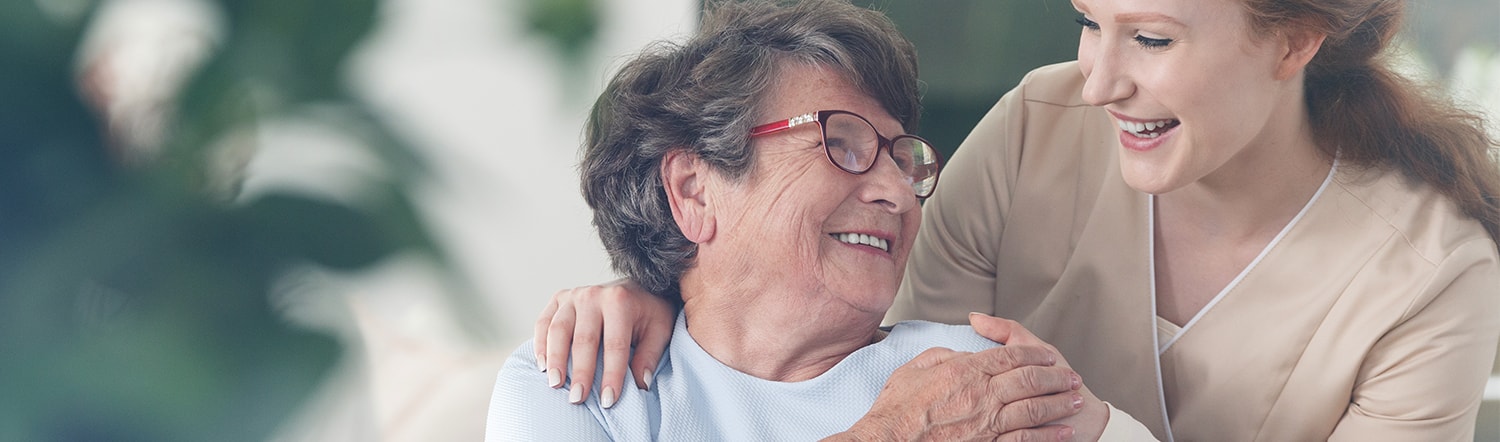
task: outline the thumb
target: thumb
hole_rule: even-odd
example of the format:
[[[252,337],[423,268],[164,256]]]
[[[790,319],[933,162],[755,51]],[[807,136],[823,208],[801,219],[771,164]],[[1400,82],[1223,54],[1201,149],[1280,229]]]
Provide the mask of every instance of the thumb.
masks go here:
[[[1017,332],[1019,329],[1019,335],[1030,335],[1029,331],[1027,331],[1016,322],[976,312],[971,312],[968,317],[971,325],[977,333],[986,338],[1001,344],[1010,345],[1013,338],[1020,337]]]

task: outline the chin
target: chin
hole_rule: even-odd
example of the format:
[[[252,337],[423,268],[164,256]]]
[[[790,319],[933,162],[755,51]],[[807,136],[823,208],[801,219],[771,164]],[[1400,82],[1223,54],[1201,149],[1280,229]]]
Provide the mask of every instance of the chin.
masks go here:
[[[1149,161],[1127,159],[1122,157],[1120,166],[1123,180],[1131,188],[1144,193],[1156,195],[1168,193],[1183,186],[1174,179],[1174,175],[1166,168]]]
[[[864,288],[854,293],[862,293],[867,295],[862,296],[847,298],[843,300],[856,310],[863,312],[883,315],[893,305],[896,292],[896,288]]]

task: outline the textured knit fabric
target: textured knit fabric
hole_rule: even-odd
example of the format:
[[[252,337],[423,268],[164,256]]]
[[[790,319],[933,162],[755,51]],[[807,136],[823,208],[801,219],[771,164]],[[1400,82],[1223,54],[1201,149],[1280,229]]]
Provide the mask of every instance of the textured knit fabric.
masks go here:
[[[499,373],[488,416],[487,441],[559,440],[743,440],[748,441],[815,440],[847,429],[869,409],[891,373],[926,349],[939,346],[961,351],[979,351],[997,346],[965,326],[953,326],[921,321],[897,323],[885,339],[856,351],[819,377],[799,382],[779,382],[760,379],[725,366],[703,350],[688,333],[680,314],[667,353],[658,367],[651,390],[642,392],[629,383],[617,403],[610,409],[601,408],[599,389],[602,367],[597,371],[594,391],[581,406],[567,403],[569,383],[559,390],[547,387],[547,377],[536,364],[532,342],[522,345],[508,359]],[[1134,434],[1150,436],[1148,430],[1122,412],[1112,409],[1111,430],[1122,425],[1138,427]]]
[[[536,364],[533,345],[528,342],[510,356],[498,376],[487,427],[487,440],[735,440],[758,441],[781,440],[815,440],[847,429],[869,409],[891,372],[923,351],[934,346],[963,351],[979,351],[997,345],[975,333],[970,327],[912,321],[896,324],[887,338],[854,352],[819,377],[799,382],[766,381],[740,372],[717,361],[693,340],[679,316],[669,348],[655,375],[650,391],[641,391],[629,384],[613,408],[602,409],[597,386],[582,406],[567,403],[568,385],[558,389],[548,388],[546,376]],[[596,387],[602,374],[602,366],[596,375]]]

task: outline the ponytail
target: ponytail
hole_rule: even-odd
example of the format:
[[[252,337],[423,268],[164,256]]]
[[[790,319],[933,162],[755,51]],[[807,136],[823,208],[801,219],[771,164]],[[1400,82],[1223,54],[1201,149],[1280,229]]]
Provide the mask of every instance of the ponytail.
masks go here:
[[[1324,154],[1357,166],[1396,169],[1411,178],[1428,184],[1455,203],[1467,215],[1477,219],[1500,248],[1500,164],[1495,155],[1496,141],[1486,131],[1484,118],[1455,106],[1443,93],[1394,73],[1384,55],[1399,28],[1405,3],[1398,0],[1247,0],[1253,26],[1261,30],[1307,28],[1327,35],[1323,45],[1306,69],[1305,97],[1315,138]]]

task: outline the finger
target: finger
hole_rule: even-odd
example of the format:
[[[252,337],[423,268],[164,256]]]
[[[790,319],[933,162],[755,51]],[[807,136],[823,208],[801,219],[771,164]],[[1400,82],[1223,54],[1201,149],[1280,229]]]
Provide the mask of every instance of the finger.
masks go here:
[[[603,318],[597,297],[597,287],[583,290],[574,305],[574,309],[577,314],[571,350],[571,367],[572,385],[569,392],[569,400],[573,403],[580,403],[592,390],[603,331]]]
[[[1077,414],[1082,410],[1084,401],[1082,395],[1076,392],[1067,392],[1052,395],[1030,398],[1008,403],[1002,407],[993,422],[991,429],[999,434],[1029,428],[1036,427]]]
[[[975,353],[966,363],[983,374],[992,376],[1025,366],[1051,366],[1057,363],[1058,358],[1054,352],[1047,348],[1041,346],[1025,345],[1009,345],[989,349]]]
[[[546,354],[548,334],[549,327],[558,309],[558,298],[566,295],[567,290],[563,290],[555,293],[539,316],[534,325],[534,330],[533,343],[537,365],[542,371],[546,371]]]
[[[991,377],[988,383],[990,390],[989,395],[1002,403],[1010,403],[1029,398],[1075,391],[1081,387],[1081,378],[1071,369],[1058,366],[1025,366]]]
[[[1071,427],[1063,425],[1048,425],[1040,427],[1020,429],[1002,434],[994,440],[998,442],[1039,442],[1068,441],[1073,439],[1074,432]]]
[[[576,312],[573,306],[559,306],[548,326],[547,341],[545,356],[549,385],[553,388],[562,387],[564,378],[564,371],[568,362],[568,352],[571,348],[575,324]]]
[[[634,319],[626,309],[619,306],[614,296],[605,296],[608,304],[602,309],[603,329],[603,369],[600,388],[601,405],[605,408],[610,408],[621,391],[631,350],[631,331],[634,327],[631,323]]]
[[[1020,329],[1025,330],[1017,322],[976,312],[970,312],[968,317],[971,325],[977,333],[986,338],[998,343],[1009,345],[1013,339],[1012,335],[1015,329]]]
[[[659,321],[647,323],[636,329],[637,341],[635,352],[631,365],[634,369],[637,387],[644,390],[649,390],[654,379],[654,372],[669,344],[673,330],[674,319],[663,322]]]
[[[993,318],[996,320],[991,323],[1001,324],[1008,329],[1009,335],[1008,345],[1039,345],[1049,347],[1053,347],[1041,339],[1018,322],[1011,320],[999,318]]]

